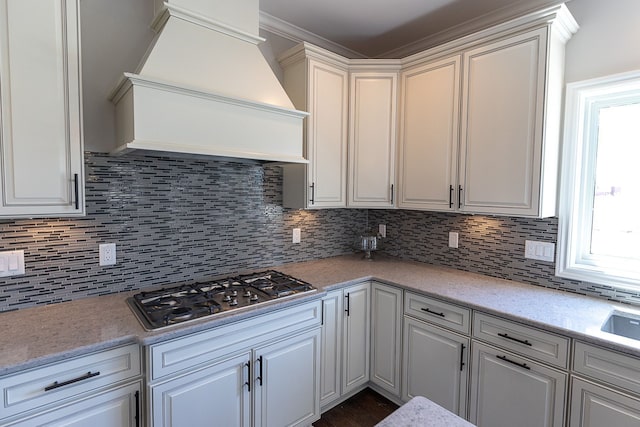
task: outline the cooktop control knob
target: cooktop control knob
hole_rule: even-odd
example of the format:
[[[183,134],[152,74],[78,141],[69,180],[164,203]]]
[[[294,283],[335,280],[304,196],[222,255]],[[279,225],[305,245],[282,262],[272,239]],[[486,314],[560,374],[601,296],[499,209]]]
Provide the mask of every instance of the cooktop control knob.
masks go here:
[[[227,302],[231,301],[231,297],[229,295],[225,295],[222,299],[223,302]]]
[[[235,299],[232,299],[229,303],[230,306],[234,306],[238,305],[237,299],[233,298]]]
[[[247,288],[244,292],[243,296],[246,297],[251,297],[251,291],[248,289]]]
[[[237,290],[233,290],[230,292],[230,296],[235,297],[238,295],[238,294]]]
[[[251,294],[250,301],[256,302],[254,301],[258,301],[258,296],[257,294],[253,294],[252,296]]]

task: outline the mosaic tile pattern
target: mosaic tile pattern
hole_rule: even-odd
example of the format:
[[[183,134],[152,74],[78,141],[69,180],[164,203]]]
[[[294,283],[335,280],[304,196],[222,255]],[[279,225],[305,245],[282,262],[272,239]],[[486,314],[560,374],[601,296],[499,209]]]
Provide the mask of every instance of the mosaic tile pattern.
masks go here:
[[[379,224],[387,224],[387,238],[384,242],[384,252],[406,259],[440,265],[565,291],[604,298],[615,301],[640,305],[640,293],[622,291],[606,286],[559,278],[554,275],[555,263],[524,259],[524,250],[525,240],[533,240],[557,243],[558,218],[542,219],[534,219],[470,215],[402,210],[369,210],[368,215],[369,224],[375,228]],[[451,230],[459,233],[459,249],[448,248],[448,234]]]
[[[386,223],[388,237],[384,243],[384,251],[398,257],[525,282],[531,284],[640,305],[640,294],[615,290],[610,287],[562,279],[554,277],[554,263],[524,259],[524,240],[557,241],[557,218],[539,220],[396,210],[354,210],[344,209],[308,211],[284,209],[281,205],[282,178],[279,167],[248,162],[153,156],[137,154],[115,157],[97,153],[86,153],[87,217],[75,219],[44,219],[0,221],[0,250],[25,250],[26,275],[0,279],[0,312],[92,296],[151,287],[219,274],[231,274],[247,268],[260,268],[288,262],[309,260],[350,253],[354,237],[368,226]],[[114,266],[98,266],[98,243],[117,243],[118,264]],[[448,249],[448,231],[460,232],[460,248]],[[302,228],[302,244],[291,244],[291,229]]]
[[[0,279],[0,311],[149,287],[205,277],[209,275],[234,273],[247,268],[260,268],[288,262],[322,258],[351,252],[352,239],[366,222],[366,211],[346,210],[303,211],[283,209],[281,205],[281,175],[279,167],[249,162],[238,162],[138,155],[115,157],[97,153],[86,153],[86,194],[87,216],[79,219],[37,219],[0,222],[0,250],[25,250],[26,275]],[[118,264],[103,268],[98,265],[98,243],[116,242]],[[294,227],[302,228],[302,244],[291,244],[291,232]]]

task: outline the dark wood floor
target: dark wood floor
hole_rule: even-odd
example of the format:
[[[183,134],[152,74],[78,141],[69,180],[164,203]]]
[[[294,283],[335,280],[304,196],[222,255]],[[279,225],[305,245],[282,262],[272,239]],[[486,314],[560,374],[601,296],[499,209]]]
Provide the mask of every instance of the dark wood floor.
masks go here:
[[[313,423],[313,427],[372,427],[398,408],[397,405],[370,389],[366,389],[351,398],[324,413],[319,421]]]

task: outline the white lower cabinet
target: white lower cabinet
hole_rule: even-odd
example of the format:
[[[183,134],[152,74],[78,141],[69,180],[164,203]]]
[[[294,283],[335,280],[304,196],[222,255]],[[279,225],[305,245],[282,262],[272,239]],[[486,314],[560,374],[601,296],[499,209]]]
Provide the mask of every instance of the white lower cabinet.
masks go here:
[[[232,426],[307,426],[320,418],[320,352],[321,346],[320,301],[313,301],[150,346],[148,353],[150,385],[149,410],[153,426],[184,426],[186,421],[190,427],[217,425]]]
[[[346,398],[351,394],[365,387],[369,381],[370,339],[370,281],[329,292],[323,299],[320,381],[320,403],[323,410],[328,409]]]
[[[254,383],[255,391],[255,405],[254,426],[286,426],[309,425],[319,417],[319,397],[320,329],[315,329],[303,334],[253,350],[255,363],[253,376],[258,381]]]
[[[341,397],[342,339],[342,302],[343,294],[342,290],[339,290],[330,292],[323,298],[321,352],[320,406],[324,408],[330,405]]]
[[[472,342],[472,363],[470,411],[470,421],[480,427],[560,427],[564,425],[565,402],[567,387],[567,374],[534,361],[478,342]]]
[[[361,388],[369,382],[370,338],[370,282],[343,288],[343,349],[343,360],[342,393],[346,394]]]
[[[416,396],[423,396],[452,412],[462,417],[466,417],[469,347],[469,338],[460,335],[409,317],[404,318],[403,375],[404,382],[402,396],[403,400],[407,401]]]
[[[375,282],[371,284],[371,369],[370,378],[372,383],[396,396],[400,397],[401,351],[402,325],[402,309],[403,293],[401,289]]]
[[[574,345],[573,360],[573,371],[578,375],[590,379],[584,379],[574,376],[572,380],[572,387],[570,417],[570,427],[593,427],[598,426],[617,427],[640,426],[640,366],[637,358],[603,348],[576,341]]]
[[[12,426],[29,427],[44,426],[97,427],[111,427],[115,426],[126,427],[136,427],[144,425],[140,417],[140,400],[141,381],[120,387],[82,399],[68,405],[8,424],[0,424],[4,426]]]
[[[570,427],[635,427],[640,426],[640,398],[627,395],[582,379],[574,377],[572,381],[572,391],[570,421]]]
[[[9,375],[0,378],[0,425],[5,426],[67,425],[88,427],[111,426],[134,426],[143,425],[141,411],[141,375],[140,348],[136,343],[67,359]]]
[[[215,414],[215,421],[227,426],[250,426],[250,411],[251,405],[249,381],[249,368],[252,354],[247,353],[219,362],[205,368],[157,385],[152,387],[153,412],[152,420],[163,420],[153,424],[168,426],[179,426],[187,419],[191,427],[208,426],[213,422],[212,414]]]

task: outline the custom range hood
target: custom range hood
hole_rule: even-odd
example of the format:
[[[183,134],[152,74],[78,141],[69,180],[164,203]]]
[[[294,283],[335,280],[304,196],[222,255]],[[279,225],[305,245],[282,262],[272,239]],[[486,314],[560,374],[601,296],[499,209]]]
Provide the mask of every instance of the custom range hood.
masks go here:
[[[156,17],[153,24],[157,34],[136,73],[126,73],[110,98],[116,106],[117,149],[112,154],[121,154],[133,150],[147,150],[196,154],[282,162],[305,163],[302,146],[304,113],[296,110],[257,46],[263,39],[258,36],[259,14],[259,0],[155,0]]]

